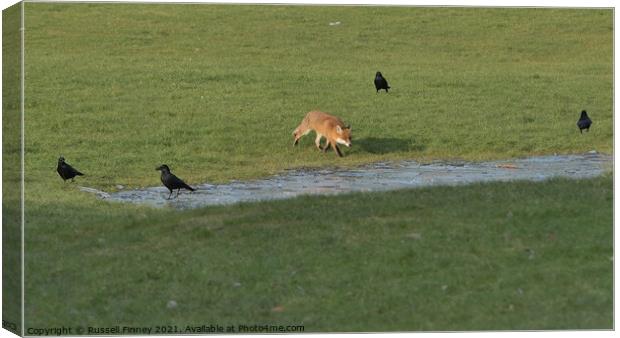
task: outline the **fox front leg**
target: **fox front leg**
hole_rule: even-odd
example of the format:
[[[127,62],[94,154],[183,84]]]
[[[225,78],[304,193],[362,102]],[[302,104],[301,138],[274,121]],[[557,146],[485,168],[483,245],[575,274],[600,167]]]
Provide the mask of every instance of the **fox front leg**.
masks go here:
[[[333,149],[337,154],[339,157],[343,157],[343,156],[339,148],[335,142],[332,142],[331,145]]]

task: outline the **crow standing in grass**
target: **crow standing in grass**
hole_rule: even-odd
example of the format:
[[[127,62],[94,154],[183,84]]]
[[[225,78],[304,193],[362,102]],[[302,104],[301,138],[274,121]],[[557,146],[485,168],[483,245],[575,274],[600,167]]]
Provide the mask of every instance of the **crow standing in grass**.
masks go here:
[[[586,129],[586,131],[589,131],[589,127],[591,126],[592,122],[590,118],[588,116],[586,111],[584,109],[581,113],[581,116],[577,123],[577,125],[581,133],[583,133],[583,129]]]
[[[66,182],[67,179],[71,179],[72,183],[75,176],[83,176],[84,174],[75,169],[70,165],[66,163],[64,157],[61,156],[58,160],[57,171],[61,178]]]
[[[377,72],[375,77],[374,82],[377,92],[382,89],[386,89],[385,90],[387,94],[389,88],[391,88],[388,84],[387,80],[382,76],[381,72]]]
[[[165,164],[164,164],[155,169],[161,171],[161,180],[164,185],[169,189],[170,193],[167,199],[170,199],[173,190],[177,189],[177,193],[175,197],[178,197],[180,189],[186,189],[191,191],[195,191],[195,189],[191,187],[184,182],[173,174],[170,171],[169,167]]]

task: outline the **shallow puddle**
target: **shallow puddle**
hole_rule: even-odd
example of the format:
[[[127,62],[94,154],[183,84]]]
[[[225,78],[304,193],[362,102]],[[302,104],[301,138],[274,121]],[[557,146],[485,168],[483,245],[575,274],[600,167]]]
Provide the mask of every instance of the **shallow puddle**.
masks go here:
[[[100,198],[107,200],[150,205],[157,207],[170,206],[181,209],[194,208],[212,205],[232,204],[240,202],[257,201],[289,198],[302,195],[332,194],[363,191],[380,191],[438,185],[458,185],[479,182],[521,180],[539,181],[555,177],[584,178],[594,177],[612,169],[612,156],[592,152],[582,155],[544,156],[501,161],[479,162],[444,162],[420,163],[412,161],[377,163],[351,169],[304,169],[288,170],[281,174],[263,179],[242,182],[236,181],[226,184],[215,185],[209,184],[193,185],[197,190],[193,192],[182,191],[178,198],[167,200],[169,192],[164,186],[107,193],[84,187],[81,189],[94,193]]]

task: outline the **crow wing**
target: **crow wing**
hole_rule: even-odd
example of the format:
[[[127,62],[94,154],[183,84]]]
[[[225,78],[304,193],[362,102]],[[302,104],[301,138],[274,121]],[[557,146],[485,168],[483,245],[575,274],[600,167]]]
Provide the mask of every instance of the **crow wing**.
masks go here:
[[[177,177],[173,174],[169,174],[166,178],[164,182],[165,185],[170,189],[179,189],[183,188],[192,191],[196,190],[195,189],[186,184],[186,183]]]
[[[376,89],[384,89],[389,88],[387,81],[384,77],[380,76],[377,76],[374,81]]]
[[[65,179],[70,179],[76,176],[82,176],[83,174],[68,164],[67,163],[63,163],[57,167],[57,171],[62,178]]]
[[[591,124],[593,122],[589,119],[591,118],[585,117],[587,118],[581,119],[577,122],[578,127],[582,129],[588,128]]]
[[[83,176],[84,174],[80,172],[68,164],[66,164],[67,167],[70,172],[75,176],[77,175],[78,176]]]

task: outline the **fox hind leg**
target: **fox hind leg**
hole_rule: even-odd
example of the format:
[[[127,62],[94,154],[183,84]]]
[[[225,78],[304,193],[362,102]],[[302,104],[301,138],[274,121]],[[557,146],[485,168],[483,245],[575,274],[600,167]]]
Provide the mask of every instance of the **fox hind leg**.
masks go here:
[[[317,132],[315,140],[315,144],[316,146],[319,150],[323,150],[323,148],[322,148],[320,143],[321,139],[324,136],[322,135],[321,134]]]
[[[326,140],[325,146],[324,146],[322,150],[325,154],[326,153],[330,146],[330,144],[331,144],[329,140]]]

